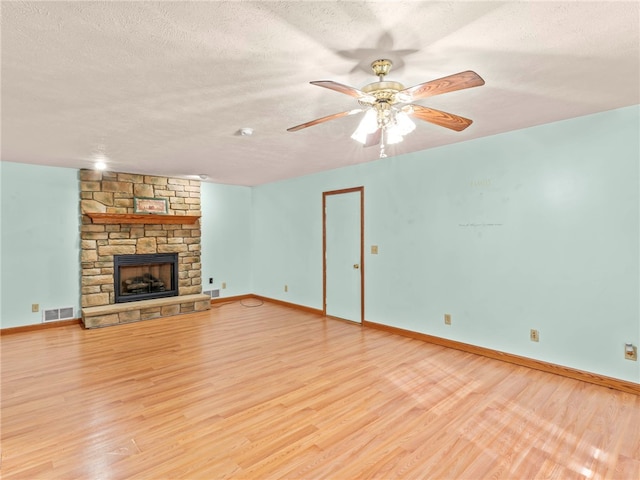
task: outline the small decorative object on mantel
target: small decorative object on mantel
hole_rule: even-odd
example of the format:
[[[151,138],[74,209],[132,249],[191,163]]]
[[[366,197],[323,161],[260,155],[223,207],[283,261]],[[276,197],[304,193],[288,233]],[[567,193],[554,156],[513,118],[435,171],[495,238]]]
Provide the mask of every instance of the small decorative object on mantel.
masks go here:
[[[142,213],[147,214],[160,214],[164,215],[168,214],[168,204],[167,199],[159,198],[134,197],[134,213],[138,214]]]

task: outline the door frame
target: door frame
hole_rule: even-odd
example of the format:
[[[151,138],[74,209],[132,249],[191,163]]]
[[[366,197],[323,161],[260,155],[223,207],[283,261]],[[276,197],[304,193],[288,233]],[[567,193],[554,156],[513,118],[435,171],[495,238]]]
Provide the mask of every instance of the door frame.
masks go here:
[[[326,206],[328,196],[359,192],[360,200],[360,256],[359,261],[360,269],[360,304],[361,312],[360,325],[364,324],[365,312],[365,280],[364,271],[365,267],[364,262],[364,186],[363,186],[323,192],[322,203],[322,207],[323,257],[323,315],[327,316],[327,306],[326,302],[327,288],[327,214]]]

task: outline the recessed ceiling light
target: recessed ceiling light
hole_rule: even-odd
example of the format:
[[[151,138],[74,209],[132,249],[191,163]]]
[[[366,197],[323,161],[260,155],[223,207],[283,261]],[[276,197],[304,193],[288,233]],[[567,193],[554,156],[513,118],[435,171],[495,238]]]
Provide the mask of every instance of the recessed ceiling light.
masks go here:
[[[107,161],[108,159],[104,153],[100,152],[93,154],[94,165],[94,169],[99,170],[105,170],[107,167]]]

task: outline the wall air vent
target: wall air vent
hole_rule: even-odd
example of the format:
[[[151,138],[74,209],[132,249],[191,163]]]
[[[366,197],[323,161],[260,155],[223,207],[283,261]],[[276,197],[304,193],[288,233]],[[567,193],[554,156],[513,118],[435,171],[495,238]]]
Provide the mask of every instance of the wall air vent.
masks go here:
[[[203,291],[203,294],[209,295],[212,298],[216,298],[220,297],[220,290],[218,289],[213,289],[215,290]]]
[[[60,307],[62,308],[51,309],[47,309],[43,310],[43,322],[48,322],[69,319],[74,319],[74,307]]]

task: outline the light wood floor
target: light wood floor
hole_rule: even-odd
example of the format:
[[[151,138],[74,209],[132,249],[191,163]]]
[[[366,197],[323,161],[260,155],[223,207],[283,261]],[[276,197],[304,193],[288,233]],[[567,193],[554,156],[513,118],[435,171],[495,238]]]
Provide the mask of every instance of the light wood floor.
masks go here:
[[[640,479],[640,397],[450,349],[271,304],[250,308],[234,302],[203,313],[88,331],[72,326],[2,336],[2,479],[271,479],[279,478],[302,479],[517,479],[540,478],[571,479]]]

